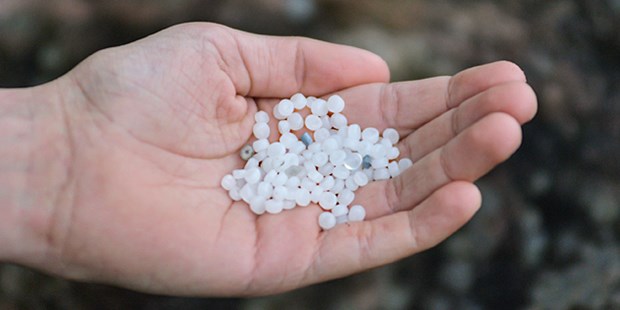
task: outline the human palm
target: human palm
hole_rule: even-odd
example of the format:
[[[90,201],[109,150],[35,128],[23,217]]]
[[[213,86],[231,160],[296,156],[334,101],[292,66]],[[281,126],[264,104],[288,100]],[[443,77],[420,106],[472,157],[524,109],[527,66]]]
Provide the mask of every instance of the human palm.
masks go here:
[[[67,125],[73,157],[71,180],[56,214],[52,239],[63,268],[55,271],[77,279],[110,283],[150,292],[190,295],[237,295],[274,293],[338,277],[397,260],[437,244],[469,220],[480,204],[480,194],[472,182],[514,153],[520,142],[520,126],[534,115],[537,101],[519,69],[506,61],[467,70],[455,76],[388,84],[389,74],[384,62],[368,52],[308,39],[258,36],[211,24],[184,24],[166,30],[132,44],[97,53],[57,82],[65,84]],[[367,221],[340,225],[330,231],[321,231],[317,224],[318,206],[298,208],[275,215],[255,216],[243,202],[233,202],[219,185],[222,176],[243,165],[238,150],[251,140],[255,111],[268,111],[280,99],[298,92],[319,97],[338,93],[348,102],[344,112],[350,121],[365,127],[394,127],[401,133],[400,154],[414,159],[415,165],[396,179],[372,183],[356,192],[356,202],[367,207]],[[272,139],[276,131],[272,122]]]

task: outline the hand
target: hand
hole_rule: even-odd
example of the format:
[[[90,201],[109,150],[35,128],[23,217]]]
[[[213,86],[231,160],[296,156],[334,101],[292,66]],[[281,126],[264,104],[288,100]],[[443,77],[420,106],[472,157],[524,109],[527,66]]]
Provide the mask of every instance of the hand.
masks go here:
[[[358,49],[301,38],[259,36],[211,24],[178,25],[131,44],[98,52],[55,83],[63,92],[66,129],[72,154],[69,178],[53,216],[49,220],[49,263],[45,270],[75,279],[109,283],[143,291],[182,295],[257,295],[279,292],[343,276],[394,261],[432,247],[466,223],[480,206],[480,193],[472,182],[509,157],[521,143],[520,125],[534,117],[537,101],[521,70],[511,63],[501,62],[465,70],[455,76],[388,84],[389,71],[379,57]],[[414,166],[394,180],[373,183],[357,191],[356,201],[367,208],[367,220],[322,232],[316,223],[320,208],[312,205],[275,215],[255,216],[244,202],[232,202],[219,184],[222,176],[243,165],[238,150],[251,139],[255,112],[262,109],[270,113],[278,98],[288,97],[297,92],[317,96],[341,95],[347,104],[344,114],[353,122],[365,127],[394,127],[401,133],[400,155],[412,158]]]

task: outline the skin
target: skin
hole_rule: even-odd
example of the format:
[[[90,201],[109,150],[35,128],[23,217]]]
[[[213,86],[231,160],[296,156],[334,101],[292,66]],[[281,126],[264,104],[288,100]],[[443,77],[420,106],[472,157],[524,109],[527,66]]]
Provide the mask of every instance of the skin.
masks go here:
[[[363,50],[302,38],[253,35],[214,24],[194,23],[175,26],[133,43],[97,52],[58,80],[30,89],[0,90],[0,152],[5,159],[0,169],[0,223],[0,261],[17,263],[71,279],[111,284],[147,292],[180,295],[221,296],[263,295],[281,292],[384,265],[435,246],[465,224],[479,208],[482,196],[473,182],[514,153],[521,141],[521,126],[536,113],[536,97],[518,66],[506,61],[470,68],[451,77],[438,77],[390,84],[388,67],[379,57]],[[299,92],[316,96],[341,95],[347,103],[344,113],[352,123],[384,129],[391,126],[401,133],[400,152],[414,161],[414,166],[393,180],[372,183],[356,192],[356,201],[367,209],[367,220],[321,231],[316,222],[320,209],[316,204],[275,215],[255,216],[244,202],[233,202],[219,185],[222,176],[243,165],[238,150],[251,139],[255,113],[260,109],[270,113],[277,100]],[[272,120],[272,138],[277,134]]]

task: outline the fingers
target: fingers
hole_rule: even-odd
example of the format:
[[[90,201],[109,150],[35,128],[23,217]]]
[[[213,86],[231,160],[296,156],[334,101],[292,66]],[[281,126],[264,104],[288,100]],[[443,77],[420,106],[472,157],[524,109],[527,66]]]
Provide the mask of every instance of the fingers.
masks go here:
[[[302,37],[282,37],[259,35],[244,32],[216,25],[226,31],[228,35],[224,37],[220,36],[211,39],[216,46],[221,46],[218,50],[221,55],[228,74],[232,79],[238,94],[243,96],[280,98],[289,97],[297,92],[317,96],[360,84],[389,81],[389,70],[386,63],[378,56],[368,51],[348,46],[340,45]]]
[[[521,125],[532,119],[537,110],[536,95],[530,86],[522,82],[509,82],[492,87],[468,99],[456,108],[451,110],[419,128],[413,133],[401,141],[399,147],[402,156],[408,157],[416,161],[443,145],[459,133],[487,115],[497,111],[513,116]]]
[[[478,209],[481,202],[480,191],[470,182],[452,182],[439,189],[413,209],[406,212],[401,212],[369,221],[354,223],[339,226],[332,230],[325,232],[314,260],[314,264],[311,271],[316,273],[319,281],[343,276],[356,272],[389,263],[427,249],[434,246],[452,234],[469,220]]]
[[[474,67],[462,71],[451,77],[439,77],[414,81],[385,84],[362,85],[337,92],[346,100],[345,113],[351,122],[359,123],[365,126],[371,126],[381,129],[389,127],[395,128],[403,136],[458,106],[464,101],[494,86],[514,82],[524,82],[525,78],[520,68],[515,64],[504,61]]]

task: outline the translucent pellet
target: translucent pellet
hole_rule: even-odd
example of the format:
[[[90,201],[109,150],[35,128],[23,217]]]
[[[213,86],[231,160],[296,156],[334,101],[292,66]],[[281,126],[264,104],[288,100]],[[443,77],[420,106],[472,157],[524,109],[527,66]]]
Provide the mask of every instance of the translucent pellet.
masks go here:
[[[335,113],[339,113],[343,111],[345,106],[345,103],[343,99],[338,95],[333,95],[328,98],[327,103],[327,107],[330,112]]]
[[[357,170],[362,164],[363,159],[361,155],[358,153],[349,153],[351,154],[347,154],[345,159],[343,163],[344,167],[350,170]]]
[[[258,123],[267,123],[269,120],[269,115],[264,111],[258,111],[254,116],[255,122]]]
[[[278,122],[278,131],[281,133],[279,134],[289,133],[291,129],[290,122],[289,124],[288,120],[282,120]]]
[[[360,205],[353,205],[349,210],[348,216],[348,220],[351,222],[355,222],[364,220],[366,213],[365,209]]]
[[[346,117],[343,114],[339,113],[334,113],[331,117],[330,119],[332,127],[335,128],[339,129],[342,128],[346,128],[348,121]]]
[[[256,123],[253,127],[253,132],[254,136],[258,139],[266,139],[269,137],[270,131],[269,125],[266,123]]]
[[[323,124],[320,118],[317,116],[313,114],[311,114],[307,116],[305,120],[305,124],[306,128],[312,131],[314,131],[320,128],[321,128],[322,124]]]
[[[330,212],[324,212],[319,215],[318,222],[320,227],[324,230],[328,230],[333,228],[336,224],[336,217]]]
[[[291,130],[299,130],[303,128],[304,124],[304,120],[300,113],[292,113],[287,119],[289,126]]]
[[[379,132],[376,128],[370,127],[363,130],[361,136],[362,134],[362,139],[365,141],[367,141],[373,144],[378,142],[379,140]]]

